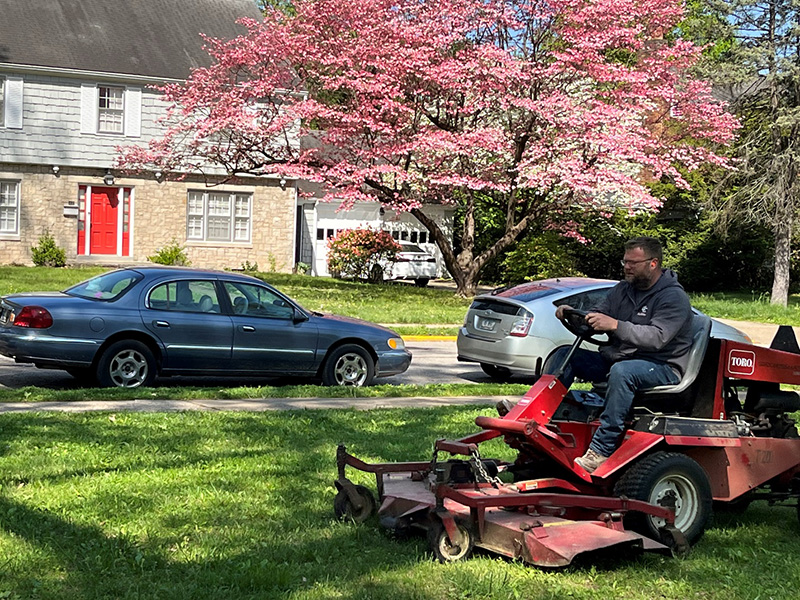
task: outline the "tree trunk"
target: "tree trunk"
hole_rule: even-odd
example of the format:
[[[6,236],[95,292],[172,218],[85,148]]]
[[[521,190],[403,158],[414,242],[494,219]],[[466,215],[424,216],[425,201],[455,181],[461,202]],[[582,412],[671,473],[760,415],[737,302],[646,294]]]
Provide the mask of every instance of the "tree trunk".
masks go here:
[[[773,284],[770,303],[787,307],[790,278],[791,241],[793,222],[793,213],[790,198],[779,198],[776,208],[774,231],[775,251]]]

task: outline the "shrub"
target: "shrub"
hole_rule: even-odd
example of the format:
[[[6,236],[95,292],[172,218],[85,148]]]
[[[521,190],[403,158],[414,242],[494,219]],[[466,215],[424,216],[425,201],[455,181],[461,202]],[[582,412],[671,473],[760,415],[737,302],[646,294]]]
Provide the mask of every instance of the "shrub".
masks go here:
[[[527,281],[557,277],[574,276],[579,276],[583,274],[576,266],[574,257],[570,253],[568,240],[554,232],[545,232],[535,237],[530,237],[520,242],[506,256],[502,263],[504,282],[510,284],[516,284]]]
[[[241,266],[241,270],[247,273],[253,273],[258,272],[259,268],[257,262],[252,263],[248,260],[245,260]]]
[[[388,262],[394,261],[398,252],[401,248],[388,232],[369,229],[341,230],[337,235],[329,240],[328,247],[328,269],[332,276],[338,278],[348,278],[367,279],[372,282],[379,282],[383,280],[384,265]]]
[[[38,245],[31,248],[33,262],[36,266],[63,267],[66,263],[66,255],[65,250],[59,247],[50,233],[49,230],[45,230],[38,241]]]
[[[174,238],[169,244],[157,250],[155,254],[147,257],[149,261],[159,264],[175,266],[188,266],[191,264],[184,248]]]

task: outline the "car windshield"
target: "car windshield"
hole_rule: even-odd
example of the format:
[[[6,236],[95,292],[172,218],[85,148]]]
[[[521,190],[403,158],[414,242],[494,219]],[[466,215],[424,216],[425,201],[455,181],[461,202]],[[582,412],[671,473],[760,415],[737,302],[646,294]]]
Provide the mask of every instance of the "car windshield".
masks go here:
[[[400,252],[426,253],[427,252],[417,245],[411,244],[401,244],[401,248]]]
[[[561,290],[535,283],[529,283],[516,286],[510,289],[497,293],[497,297],[513,298],[515,300],[526,303],[533,300],[555,294]]]
[[[66,294],[94,300],[113,301],[119,298],[123,295],[138,281],[142,278],[141,274],[137,272],[129,270],[120,270],[100,275],[76,285],[64,291]]]

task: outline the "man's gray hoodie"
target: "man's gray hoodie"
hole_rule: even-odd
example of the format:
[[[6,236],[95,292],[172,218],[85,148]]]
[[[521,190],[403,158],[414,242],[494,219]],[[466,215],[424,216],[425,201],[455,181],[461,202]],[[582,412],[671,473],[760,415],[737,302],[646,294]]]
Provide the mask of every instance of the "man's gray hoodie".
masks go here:
[[[692,313],[690,301],[673,271],[664,269],[656,283],[648,290],[638,290],[626,281],[620,281],[594,310],[619,320],[617,331],[611,335],[611,345],[600,347],[601,356],[612,362],[627,359],[643,359],[669,364],[682,375],[685,371],[692,342]]]

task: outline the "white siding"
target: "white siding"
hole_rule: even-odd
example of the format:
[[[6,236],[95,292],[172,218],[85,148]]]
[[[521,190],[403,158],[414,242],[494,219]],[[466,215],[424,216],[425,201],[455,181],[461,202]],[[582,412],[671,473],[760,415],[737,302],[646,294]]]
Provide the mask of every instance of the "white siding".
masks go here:
[[[97,134],[97,82],[28,74],[24,77],[25,93],[23,106],[24,130],[0,128],[0,163],[47,164],[104,168],[112,167],[117,156],[116,147],[133,143],[144,144],[164,131],[155,121],[165,113],[166,105],[158,93],[150,89],[130,88],[135,106],[140,112],[139,129],[130,121],[126,122],[126,131],[139,136],[135,140],[123,135]],[[128,96],[126,106],[131,102]]]

